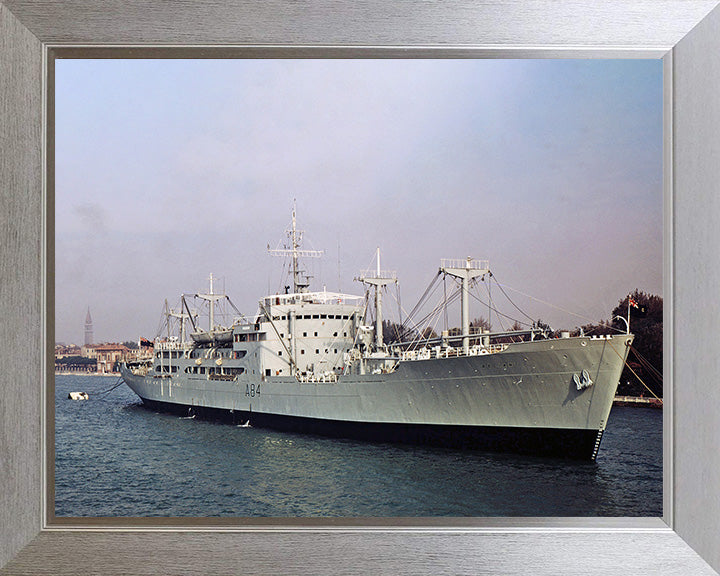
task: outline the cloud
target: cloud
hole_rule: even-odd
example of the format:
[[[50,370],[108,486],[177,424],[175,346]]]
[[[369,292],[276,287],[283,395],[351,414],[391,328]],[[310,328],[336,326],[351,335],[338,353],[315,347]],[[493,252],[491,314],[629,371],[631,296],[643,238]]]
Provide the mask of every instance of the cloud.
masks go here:
[[[79,226],[88,234],[94,235],[106,231],[106,216],[105,211],[100,204],[92,202],[87,202],[73,206],[75,216],[79,221]]]

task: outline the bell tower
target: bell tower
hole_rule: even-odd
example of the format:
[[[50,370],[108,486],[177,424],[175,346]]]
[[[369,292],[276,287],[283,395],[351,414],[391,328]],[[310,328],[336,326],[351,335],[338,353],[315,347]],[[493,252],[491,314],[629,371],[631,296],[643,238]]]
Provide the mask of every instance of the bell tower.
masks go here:
[[[89,306],[88,309],[85,322],[85,346],[93,344],[93,326],[92,319],[90,313]]]

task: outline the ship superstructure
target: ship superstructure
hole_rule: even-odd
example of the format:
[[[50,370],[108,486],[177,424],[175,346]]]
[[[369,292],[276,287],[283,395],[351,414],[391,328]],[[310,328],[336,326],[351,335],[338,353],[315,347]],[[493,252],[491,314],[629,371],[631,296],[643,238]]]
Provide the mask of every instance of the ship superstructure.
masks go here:
[[[379,251],[376,269],[362,273],[357,279],[371,288],[364,296],[325,291],[309,291],[310,281],[300,266],[300,258],[318,254],[301,250],[294,209],[288,245],[270,252],[291,256],[293,285],[283,293],[263,297],[253,318],[238,314],[228,326],[216,325],[214,305],[228,297],[215,292],[211,281],[209,292],[192,296],[210,304],[208,329],[200,328],[187,296],[182,296],[180,310],[166,316],[180,321],[180,335],[155,338],[152,361],[122,367],[123,379],[145,404],[154,408],[300,432],[353,437],[378,441],[399,441],[591,459],[595,459],[632,338],[631,334],[550,338],[545,328],[538,325],[525,330],[494,332],[472,330],[469,325],[469,287],[474,279],[490,274],[488,262],[472,259],[443,261],[438,272],[461,280],[461,333],[440,335],[413,333],[412,338],[387,345],[383,339],[382,288],[398,280],[395,273],[380,270]],[[375,313],[374,326],[367,322],[369,306]],[[185,329],[187,321],[194,327],[188,340]]]

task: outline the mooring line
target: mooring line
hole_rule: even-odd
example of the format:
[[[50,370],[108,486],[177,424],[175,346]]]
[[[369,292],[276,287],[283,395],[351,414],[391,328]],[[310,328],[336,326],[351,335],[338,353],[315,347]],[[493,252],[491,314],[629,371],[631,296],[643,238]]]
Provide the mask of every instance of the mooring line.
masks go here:
[[[96,394],[101,398],[99,399],[104,399],[109,393],[125,383],[125,382],[122,376],[120,376],[117,381],[113,386],[106,390],[98,393]]]
[[[641,384],[658,400],[663,403],[662,398],[658,397],[644,382],[628,363],[624,358],[624,363],[628,368],[636,377]],[[608,341],[609,345],[618,356],[623,359],[617,350],[613,346],[611,341]]]

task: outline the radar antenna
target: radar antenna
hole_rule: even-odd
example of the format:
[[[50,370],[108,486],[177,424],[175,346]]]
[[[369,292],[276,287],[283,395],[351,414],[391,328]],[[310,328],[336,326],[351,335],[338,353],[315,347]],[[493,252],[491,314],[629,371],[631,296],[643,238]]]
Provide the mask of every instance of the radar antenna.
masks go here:
[[[324,251],[312,250],[301,250],[300,248],[302,241],[303,231],[296,228],[296,204],[294,199],[293,203],[292,220],[291,228],[287,229],[286,232],[289,242],[289,246],[286,242],[281,248],[271,249],[268,244],[268,251],[271,255],[280,256],[292,256],[293,289],[294,293],[299,293],[306,292],[309,285],[310,277],[300,268],[299,261],[299,257],[310,258],[320,258],[324,253]]]

